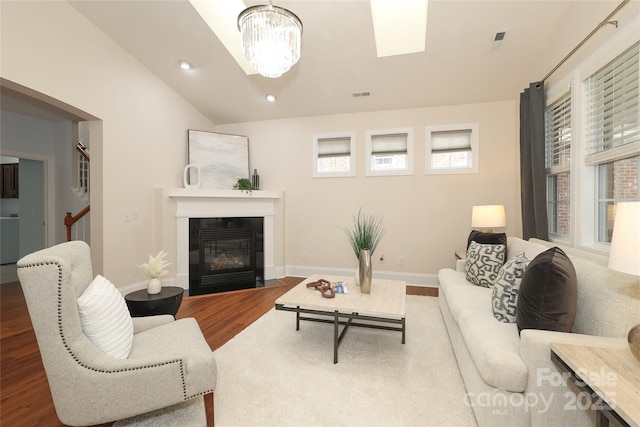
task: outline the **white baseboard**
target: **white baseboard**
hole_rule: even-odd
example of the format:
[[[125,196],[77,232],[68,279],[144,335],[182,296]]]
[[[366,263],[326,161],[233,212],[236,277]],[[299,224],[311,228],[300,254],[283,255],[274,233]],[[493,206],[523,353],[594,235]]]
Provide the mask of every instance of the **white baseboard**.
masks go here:
[[[281,278],[285,276],[285,267],[283,266],[267,266],[264,270],[264,276],[266,280],[269,280]]]
[[[407,285],[423,287],[432,287],[437,288],[439,285],[437,275],[409,273],[393,272],[373,269],[373,278],[392,280],[400,280],[405,281]],[[296,266],[288,265],[286,268],[286,276],[301,277],[307,277],[314,274],[325,275],[350,276],[355,276],[356,272],[355,269],[348,269],[302,266]]]

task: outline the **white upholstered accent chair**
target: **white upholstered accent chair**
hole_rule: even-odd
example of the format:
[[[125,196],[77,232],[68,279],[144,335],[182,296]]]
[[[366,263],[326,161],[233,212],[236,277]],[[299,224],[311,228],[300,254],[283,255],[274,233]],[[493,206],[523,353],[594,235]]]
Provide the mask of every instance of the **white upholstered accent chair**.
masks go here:
[[[194,318],[176,320],[170,315],[133,318],[133,341],[129,355],[126,359],[113,358],[100,351],[83,332],[76,301],[94,278],[91,264],[89,247],[85,242],[74,241],[65,243],[27,255],[18,262],[18,274],[27,304],[58,417],[65,425],[82,426],[106,423],[136,416],[187,402],[213,392],[216,382],[216,364],[213,354]]]

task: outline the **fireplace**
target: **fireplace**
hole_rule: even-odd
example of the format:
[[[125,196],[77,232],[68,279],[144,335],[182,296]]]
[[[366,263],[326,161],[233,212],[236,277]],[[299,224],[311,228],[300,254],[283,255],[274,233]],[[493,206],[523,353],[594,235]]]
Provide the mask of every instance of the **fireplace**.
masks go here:
[[[235,190],[195,189],[156,189],[158,205],[162,207],[161,214],[165,219],[175,215],[176,227],[176,285],[188,290],[191,286],[191,260],[197,259],[199,255],[192,250],[190,224],[191,219],[200,219],[202,223],[220,222],[229,218],[261,218],[263,223],[263,234],[256,233],[256,244],[262,246],[262,255],[260,249],[256,249],[256,283],[252,286],[261,286],[261,273],[266,284],[277,283],[276,278],[285,276],[285,267],[281,264],[283,257],[283,214],[284,192],[255,190],[250,194]],[[160,202],[168,198],[175,201],[174,207]],[[160,241],[165,242],[166,236],[160,233]]]
[[[264,286],[264,222],[262,217],[226,217],[222,218],[189,218],[189,295],[197,295]]]

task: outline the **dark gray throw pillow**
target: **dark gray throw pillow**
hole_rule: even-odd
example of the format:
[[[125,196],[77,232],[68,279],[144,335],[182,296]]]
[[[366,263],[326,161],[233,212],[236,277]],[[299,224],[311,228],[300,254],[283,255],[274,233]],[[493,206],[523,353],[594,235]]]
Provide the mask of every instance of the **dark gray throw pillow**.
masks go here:
[[[507,246],[507,237],[505,233],[487,233],[476,230],[473,230],[468,237],[467,250],[473,240],[474,241],[480,244],[499,244]]]
[[[576,314],[577,296],[577,279],[575,269],[568,256],[558,246],[542,252],[530,262],[523,275],[518,295],[516,311],[516,321],[519,332],[524,329],[535,329],[570,332]]]

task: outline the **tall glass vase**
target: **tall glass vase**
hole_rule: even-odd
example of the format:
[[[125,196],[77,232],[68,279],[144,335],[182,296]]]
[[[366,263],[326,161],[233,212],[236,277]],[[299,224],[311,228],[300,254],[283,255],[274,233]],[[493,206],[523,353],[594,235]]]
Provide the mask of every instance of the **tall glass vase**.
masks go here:
[[[359,276],[360,292],[364,294],[369,294],[371,289],[372,275],[372,271],[371,254],[368,249],[363,249],[360,251],[359,264]]]

